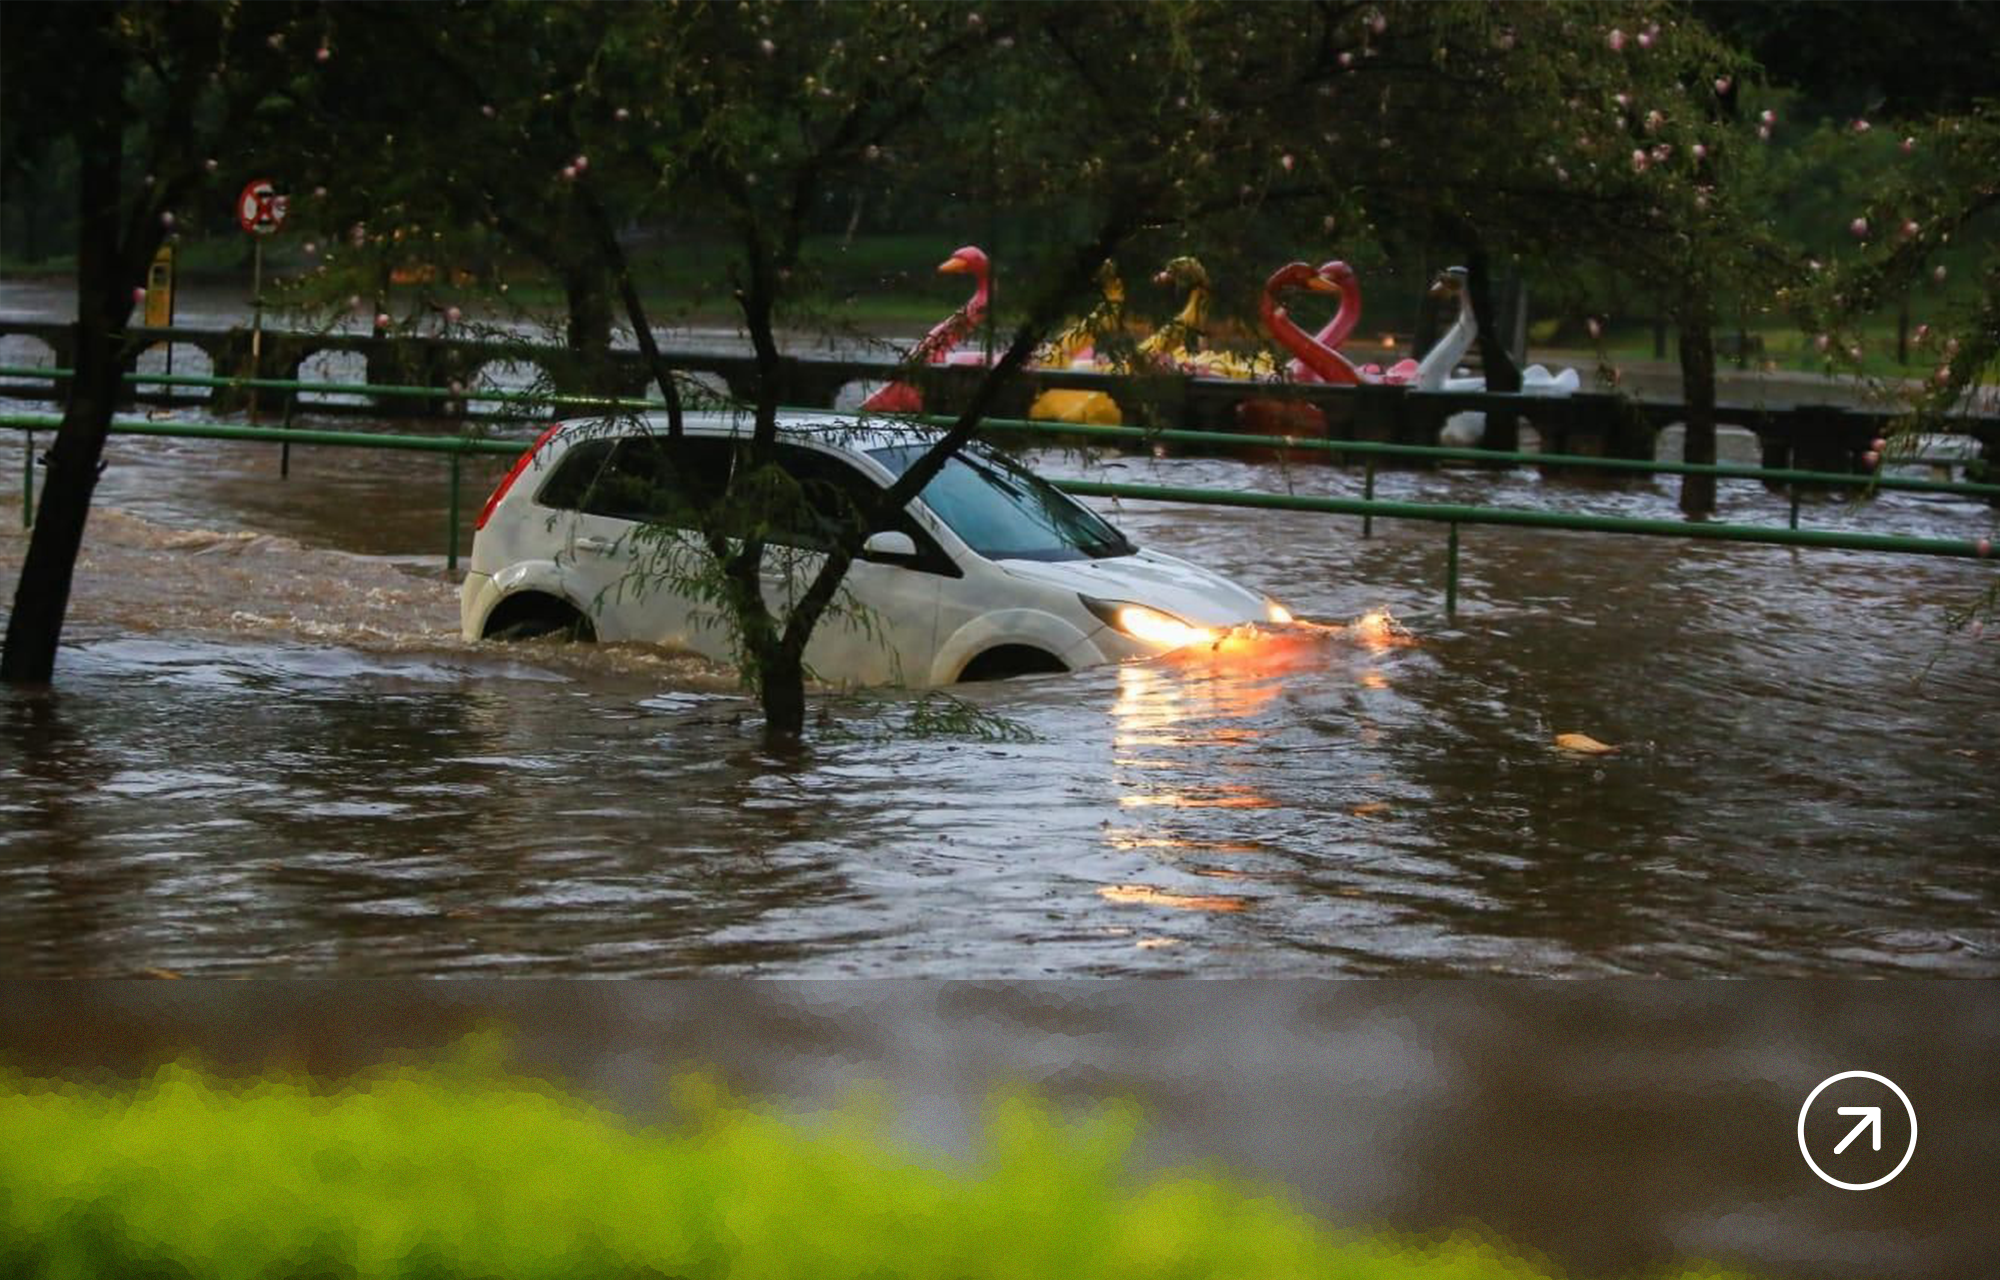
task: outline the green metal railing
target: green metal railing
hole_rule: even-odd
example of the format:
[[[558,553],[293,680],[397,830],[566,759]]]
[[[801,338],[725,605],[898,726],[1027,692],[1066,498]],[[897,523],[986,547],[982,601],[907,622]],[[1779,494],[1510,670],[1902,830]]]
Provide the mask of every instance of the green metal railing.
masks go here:
[[[1058,487],[1079,495],[1413,520],[1447,524],[1446,615],[1455,618],[1458,598],[1460,525],[1492,525],[1671,537],[1753,544],[1852,550],[1974,559],[1990,557],[1991,547],[1985,539],[1944,539],[1530,510],[1433,503],[1419,503],[1069,480]],[[115,434],[253,441],[438,453],[449,455],[447,567],[457,570],[461,516],[461,460],[467,455],[517,455],[525,443],[460,436],[416,436],[191,422],[124,421],[111,424]],[[60,422],[53,415],[0,415],[0,424],[25,431],[30,442],[25,476],[24,518],[32,520],[32,432]],[[1230,437],[1270,445],[1271,436]]]
[[[1790,498],[1789,528],[1798,529],[1800,485],[1940,493],[1989,499],[2000,498],[2000,484],[1780,468],[1638,460],[1539,452],[1487,450],[1255,434],[1059,423],[1031,420],[987,419],[986,430],[1075,438],[1175,443],[1360,456],[1365,460],[1364,497],[1373,499],[1376,459],[1382,457],[1574,468],[1631,474],[1701,475],[1787,485]],[[931,415],[920,420],[933,425],[950,425],[956,419]],[[1373,532],[1369,518],[1364,517],[1364,537]]]
[[[196,422],[115,420],[111,427],[112,434],[160,437],[214,439],[433,453],[449,454],[447,567],[455,572],[459,559],[463,460],[466,455],[519,455],[527,442],[459,436],[417,436]],[[60,419],[51,415],[0,414],[0,425],[25,431],[27,445],[24,465],[23,526],[32,527],[34,510],[33,475],[33,433],[59,425]]]

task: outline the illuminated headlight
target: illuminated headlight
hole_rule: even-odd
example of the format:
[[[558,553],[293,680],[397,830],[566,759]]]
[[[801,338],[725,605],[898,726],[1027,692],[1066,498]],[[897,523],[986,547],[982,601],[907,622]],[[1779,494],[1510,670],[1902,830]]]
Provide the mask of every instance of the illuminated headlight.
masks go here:
[[[1092,613],[1114,629],[1144,643],[1166,650],[1214,642],[1217,634],[1212,630],[1194,626],[1167,612],[1131,602],[1106,601],[1080,595],[1079,599]]]
[[[1279,625],[1291,624],[1295,621],[1294,616],[1289,609],[1274,599],[1267,596],[1264,601],[1267,620],[1271,623]]]

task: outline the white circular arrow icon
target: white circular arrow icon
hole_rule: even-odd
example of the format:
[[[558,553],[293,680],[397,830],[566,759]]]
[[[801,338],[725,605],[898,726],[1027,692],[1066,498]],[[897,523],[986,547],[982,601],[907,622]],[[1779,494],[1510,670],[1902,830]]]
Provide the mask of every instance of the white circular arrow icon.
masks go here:
[[[1908,1097],[1893,1081],[1876,1073],[1857,1070],[1835,1074],[1820,1082],[1808,1096],[1799,1113],[1797,1128],[1799,1146],[1806,1163],[1819,1178],[1833,1186],[1849,1190],[1863,1191],[1882,1186],[1900,1174],[1913,1156],[1917,1138],[1917,1124],[1914,1109]],[[1815,1161],[1807,1145],[1806,1120],[1813,1103],[1824,1089],[1836,1082],[1854,1078],[1872,1080],[1888,1088],[1901,1102],[1910,1122],[1910,1131],[1907,1149],[1893,1170],[1876,1180],[1865,1183],[1849,1183],[1830,1176]],[[1872,1149],[1880,1152],[1882,1143],[1882,1108],[1869,1106],[1837,1107],[1839,1115],[1862,1117],[1833,1149],[1833,1154],[1840,1155],[1865,1131],[1870,1132]]]

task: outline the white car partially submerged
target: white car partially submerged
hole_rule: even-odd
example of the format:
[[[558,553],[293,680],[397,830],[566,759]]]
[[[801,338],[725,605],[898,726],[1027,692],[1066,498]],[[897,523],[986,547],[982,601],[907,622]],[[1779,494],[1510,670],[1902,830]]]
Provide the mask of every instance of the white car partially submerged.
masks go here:
[[[820,679],[849,685],[898,684],[916,687],[1081,668],[1210,642],[1242,623],[1289,623],[1292,617],[1277,601],[1183,560],[1134,545],[1100,516],[1001,454],[973,444],[958,452],[886,530],[873,534],[847,573],[839,608],[823,617],[805,651],[806,666]],[[578,421],[551,426],[517,462],[479,515],[460,606],[467,639],[528,637],[556,633],[587,639],[648,642],[730,661],[731,637],[720,607],[698,586],[703,544],[685,525],[693,496],[719,494],[747,451],[751,421],[739,414],[689,414],[679,444],[669,442],[664,418]],[[764,594],[780,617],[817,572],[836,522],[896,479],[938,437],[922,429],[827,415],[782,414],[776,463],[800,486],[792,516],[765,529]]]

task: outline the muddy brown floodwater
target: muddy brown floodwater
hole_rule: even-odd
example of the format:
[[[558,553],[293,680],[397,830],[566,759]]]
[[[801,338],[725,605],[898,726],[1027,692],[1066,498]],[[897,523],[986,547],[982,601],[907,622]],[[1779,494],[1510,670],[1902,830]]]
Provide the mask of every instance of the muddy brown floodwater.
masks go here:
[[[0,696],[0,969],[13,974],[667,974],[1031,976],[1097,974],[2000,974],[2000,643],[1945,628],[1944,612],[1994,581],[1991,564],[1523,530],[1466,529],[1460,618],[1442,618],[1443,530],[1292,513],[1100,502],[1129,534],[1275,593],[1303,615],[1342,625],[1384,608],[1408,626],[1410,643],[1384,644],[1353,625],[1200,654],[961,690],[1033,735],[1021,743],[912,735],[910,694],[824,698],[827,726],[792,757],[769,754],[729,673],[652,649],[465,645],[443,565],[444,462],[301,448],[281,481],[274,448],[126,438],[112,446],[54,697]],[[1379,496],[1672,516],[1670,486],[1562,484],[1522,472],[1384,474]],[[1044,472],[1172,484],[1358,494],[1358,473],[1211,459],[1085,458],[1043,453]],[[1993,533],[1983,504],[1885,496],[1862,505],[1808,503],[1806,524],[1960,538]],[[1726,518],[1782,525],[1784,501],[1750,484],[1724,484]],[[0,504],[0,575],[10,593],[24,544],[14,494]],[[1553,749],[1560,733],[1582,733],[1622,749],[1596,758]],[[471,508],[491,477],[471,469]]]

